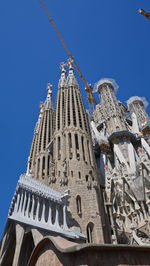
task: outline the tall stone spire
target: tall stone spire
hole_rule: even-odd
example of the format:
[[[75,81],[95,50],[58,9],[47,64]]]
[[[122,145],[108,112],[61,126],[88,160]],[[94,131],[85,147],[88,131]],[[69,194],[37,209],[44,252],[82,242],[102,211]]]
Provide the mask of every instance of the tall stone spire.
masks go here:
[[[70,60],[68,63],[69,68],[67,80],[65,76],[64,64],[63,66],[59,83],[56,104],[55,115],[56,123],[54,135],[54,156],[55,168],[56,184],[52,184],[53,188],[62,191],[66,189],[70,189],[70,203],[69,208],[75,222],[70,224],[70,226],[80,226],[83,233],[87,235],[89,242],[91,237],[93,237],[93,241],[103,243],[104,239],[103,234],[101,215],[103,215],[100,205],[101,203],[101,195],[97,196],[98,186],[98,179],[95,159],[92,146],[92,141],[90,131],[88,118],[81,95],[78,83],[74,75],[74,71]],[[89,206],[86,202],[90,202]]]
[[[41,122],[41,119],[43,115],[43,102],[40,102],[40,106],[39,106],[40,108],[39,117],[35,127],[33,138],[30,150],[28,161],[28,165],[27,167],[29,172],[34,175],[35,173],[35,165],[36,161],[35,163],[37,152],[37,148],[38,140],[39,130]]]
[[[49,183],[50,171],[50,164],[52,160],[52,156],[51,152],[50,155],[47,150],[47,146],[50,142],[52,138],[53,132],[53,108],[51,96],[52,96],[52,91],[51,89],[52,85],[48,83],[47,88],[47,97],[44,103],[40,103],[40,109],[39,118],[35,129],[32,143],[29,157],[30,165],[30,170],[33,177],[40,180],[44,180],[45,183]]]

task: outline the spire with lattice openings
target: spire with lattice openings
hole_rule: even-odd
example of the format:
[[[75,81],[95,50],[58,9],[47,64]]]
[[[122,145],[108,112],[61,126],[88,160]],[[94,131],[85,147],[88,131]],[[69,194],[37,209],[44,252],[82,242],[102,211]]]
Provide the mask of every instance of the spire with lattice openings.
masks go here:
[[[52,153],[49,154],[47,147],[48,145],[51,141],[53,133],[53,115],[52,94],[52,89],[51,91],[52,86],[49,82],[47,85],[47,97],[45,101],[46,102],[40,104],[40,112],[38,121],[35,130],[31,147],[29,159],[30,161],[30,171],[34,178],[41,180],[46,180],[45,183],[49,183],[50,171],[50,163],[52,159]]]

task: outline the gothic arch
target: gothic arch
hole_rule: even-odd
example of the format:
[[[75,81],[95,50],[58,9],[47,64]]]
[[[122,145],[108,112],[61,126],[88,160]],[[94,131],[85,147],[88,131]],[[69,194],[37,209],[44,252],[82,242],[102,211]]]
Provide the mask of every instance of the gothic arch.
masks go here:
[[[77,194],[76,200],[77,214],[80,215],[82,214],[82,208],[81,201],[81,197],[78,195]]]
[[[34,248],[34,243],[32,233],[31,231],[27,233],[26,232],[23,239],[20,253],[18,266],[24,266],[28,265],[28,262],[32,252]]]
[[[91,222],[89,222],[86,228],[87,236],[87,242],[89,243],[93,243],[93,240],[94,236],[93,238],[94,230],[94,224]]]

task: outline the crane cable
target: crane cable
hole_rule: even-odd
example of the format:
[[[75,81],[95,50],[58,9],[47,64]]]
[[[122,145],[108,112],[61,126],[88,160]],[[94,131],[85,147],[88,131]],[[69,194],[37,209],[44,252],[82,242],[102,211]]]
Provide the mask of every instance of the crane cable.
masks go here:
[[[94,102],[96,104],[97,104],[96,100],[93,95],[92,92],[92,88],[88,83],[84,77],[77,64],[69,49],[64,40],[55,23],[51,16],[44,3],[42,0],[39,0],[39,2],[46,15],[47,16],[49,21],[54,29],[58,37],[62,43],[65,49],[67,54],[72,61],[72,62],[76,69],[80,77],[83,81],[85,86],[85,89],[88,95],[88,99],[89,103]]]

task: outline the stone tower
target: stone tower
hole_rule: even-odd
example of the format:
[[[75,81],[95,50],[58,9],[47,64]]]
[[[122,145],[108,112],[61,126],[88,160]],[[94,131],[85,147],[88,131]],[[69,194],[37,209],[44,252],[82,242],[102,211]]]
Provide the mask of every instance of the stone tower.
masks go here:
[[[145,136],[141,133],[142,121],[148,121],[148,116],[145,111],[143,103],[140,102],[136,103],[130,99],[128,102],[130,113],[132,121],[125,106],[116,99],[114,92],[114,81],[107,79],[102,79],[97,84],[97,90],[100,94],[101,103],[97,105],[93,115],[93,119],[91,125],[93,140],[97,157],[97,163],[102,180],[102,183],[104,191],[104,200],[108,217],[111,225],[112,243],[132,243],[142,245],[147,242],[150,243],[148,221],[150,216],[149,207],[149,189],[148,189],[150,182],[149,176],[150,170],[149,158],[150,154],[150,148],[148,143],[148,139],[147,131],[145,131]],[[134,103],[136,107],[134,109]]]
[[[136,116],[137,118],[138,126],[141,131],[143,127],[147,124],[148,120],[149,119],[147,114],[145,110],[144,102],[143,102],[142,98],[141,98],[137,96],[134,96],[129,99],[128,100],[127,102],[128,106],[131,116],[132,117]]]
[[[107,130],[109,135],[116,131],[121,131],[126,130],[126,126],[124,122],[124,118],[122,115],[121,109],[119,103],[116,98],[114,91],[114,88],[112,84],[108,79],[105,79],[101,81],[98,86],[98,91],[100,95],[101,107],[102,116],[106,121],[107,119]]]
[[[75,77],[73,67],[69,61],[69,71],[67,79],[64,67],[64,65],[62,65],[61,77],[59,81],[57,97],[54,117],[55,123],[55,127],[53,139],[53,155],[55,166],[55,171],[56,183],[51,183],[51,186],[60,191],[63,191],[68,188],[70,192],[70,200],[69,209],[75,222],[76,223],[70,224],[70,226],[80,226],[83,233],[88,236],[89,240],[90,241],[99,242],[103,243],[104,237],[102,226],[102,223],[104,219],[101,204],[102,200],[98,184],[98,178],[96,164],[93,149],[88,116],[84,106],[80,91],[79,86]]]
[[[45,103],[40,103],[40,112],[38,121],[35,129],[28,162],[28,170],[34,178],[55,189],[63,193],[66,189],[70,191],[70,197],[68,209],[68,226],[81,231],[84,235],[88,236],[88,241],[91,242],[103,243],[105,236],[105,241],[109,241],[109,237],[104,233],[106,226],[104,211],[102,204],[101,191],[100,191],[97,167],[93,150],[93,145],[91,136],[89,118],[84,106],[78,83],[74,75],[74,71],[71,62],[68,60],[69,72],[67,78],[66,75],[65,65],[61,63],[61,75],[58,86],[58,90],[55,109],[54,113],[51,98],[52,93],[50,84],[47,85],[48,93]],[[104,225],[102,229],[102,224]]]

